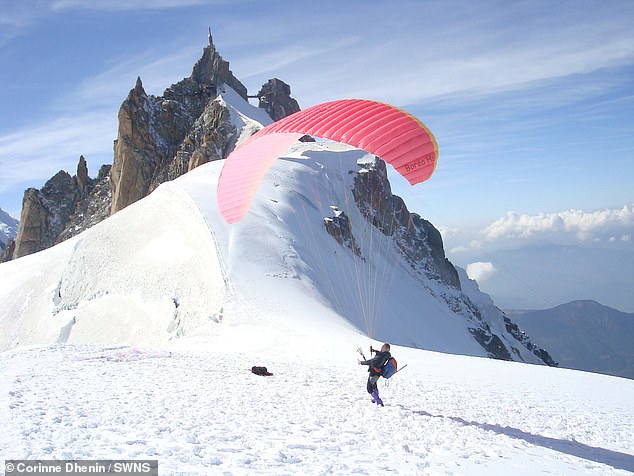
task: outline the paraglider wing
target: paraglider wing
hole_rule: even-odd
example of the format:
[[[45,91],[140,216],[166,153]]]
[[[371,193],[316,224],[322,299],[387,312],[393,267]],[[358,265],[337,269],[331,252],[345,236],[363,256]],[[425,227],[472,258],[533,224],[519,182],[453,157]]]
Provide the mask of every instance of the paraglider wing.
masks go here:
[[[218,206],[225,220],[229,223],[237,222],[243,218],[250,205],[252,199],[262,178],[273,162],[304,134],[298,133],[281,133],[258,137],[254,135],[233,151],[226,160],[221,171],[217,187],[217,198]]]
[[[438,147],[433,135],[419,120],[407,113],[390,105],[374,101],[357,99],[348,99],[323,103],[293,114],[260,130],[235,149],[225,161],[218,181],[217,194],[219,209],[227,222],[232,223],[242,219],[249,207],[253,196],[262,178],[275,159],[285,152],[294,142],[305,134],[345,143],[365,150],[388,162],[413,185],[428,179],[434,171],[438,154]]]

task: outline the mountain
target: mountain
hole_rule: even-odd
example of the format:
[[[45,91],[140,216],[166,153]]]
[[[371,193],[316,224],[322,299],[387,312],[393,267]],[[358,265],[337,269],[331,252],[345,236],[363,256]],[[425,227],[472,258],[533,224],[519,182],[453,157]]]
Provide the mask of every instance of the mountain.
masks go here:
[[[264,180],[244,221],[229,226],[222,220],[214,200],[221,161],[200,166],[75,237],[41,252],[0,265],[0,334],[13,348],[0,353],[0,422],[0,452],[9,458],[62,459],[128,458],[157,460],[161,474],[346,474],[376,472],[402,474],[543,474],[626,475],[634,470],[634,381],[558,368],[414,349],[412,345],[481,356],[488,354],[468,332],[469,319],[457,312],[467,300],[439,279],[424,279],[376,233],[363,240],[354,206],[339,205],[352,220],[355,240],[365,261],[329,233],[322,218],[347,196],[353,204],[351,170],[368,167],[372,161],[359,150],[319,142],[299,144],[275,164]],[[385,408],[372,404],[366,391],[367,368],[357,365],[356,347],[381,344],[363,335],[368,321],[377,339],[388,339],[402,370],[388,381],[378,381]],[[369,273],[380,285],[379,300],[358,301],[359,280],[372,265],[382,273]],[[495,308],[485,294],[478,294],[476,282],[461,282],[475,310],[490,317]],[[383,306],[375,321],[363,319],[364,302]],[[262,378],[248,371],[253,365],[266,366],[274,375]]]
[[[319,294],[354,325],[369,335],[381,335],[390,340],[402,340],[411,315],[423,312],[432,301],[451,316],[459,315],[455,333],[447,323],[430,327],[428,317],[421,317],[421,331],[409,337],[409,345],[431,348],[446,339],[437,332],[442,329],[455,336],[466,333],[466,343],[437,347],[449,352],[480,354],[501,359],[555,364],[546,351],[535,346],[526,335],[472,285],[464,272],[456,270],[445,256],[440,234],[427,220],[408,211],[402,199],[392,195],[384,162],[356,151],[322,143],[305,148],[321,181],[310,185],[314,190],[336,192],[327,207],[320,196],[313,198],[309,226],[302,222],[276,233],[291,236],[298,228],[319,227],[298,241],[314,240],[314,246],[297,257],[308,262],[312,271],[321,263],[322,271],[310,278],[320,282]],[[103,166],[95,180],[89,177],[85,159],[81,155],[75,176],[60,170],[41,190],[30,189],[25,192],[24,205],[14,248],[4,256],[6,260],[30,255],[76,236],[154,192],[162,184],[171,181],[208,163],[221,161],[239,143],[265,125],[299,109],[297,101],[290,97],[290,86],[277,79],[270,80],[258,93],[259,108],[248,104],[248,92],[216,50],[210,32],[208,44],[189,77],[171,86],[159,97],[146,94],[140,77],[120,108],[118,136],[114,143],[113,166]],[[400,329],[377,322],[391,300],[402,302],[408,299],[419,304],[399,312],[394,305],[389,314],[402,314],[389,322],[405,320]],[[342,272],[335,266],[324,268],[327,249],[332,253],[353,253],[330,264],[349,262],[350,270]],[[0,345],[5,348],[24,343],[25,335],[18,331],[19,325]],[[320,159],[334,154],[331,160],[346,164],[345,176],[340,168],[327,172]],[[78,307],[78,301],[66,302],[66,294],[60,294],[53,308],[54,315],[66,306]],[[337,286],[322,277],[329,273],[347,277]],[[401,271],[409,278],[399,287],[388,286]],[[351,301],[349,287],[355,280],[358,288],[357,301]],[[138,233],[133,242],[117,242],[117,248],[136,248]],[[86,286],[88,258],[81,266],[82,286]],[[14,309],[16,322],[30,313],[19,307]],[[437,328],[420,344],[421,335],[432,327]],[[325,231],[331,237],[325,242],[314,238]],[[340,175],[338,191],[332,188],[333,176]],[[97,294],[110,292],[99,283]],[[101,237],[99,248],[113,239]],[[181,330],[179,318],[170,328]],[[299,194],[305,202],[308,191],[303,190]],[[301,181],[295,188],[305,189],[307,185]],[[129,230],[121,229],[118,234],[129,235]],[[288,197],[288,203],[296,203],[296,197]],[[462,290],[473,289],[472,296]],[[332,250],[333,242],[341,248]],[[178,304],[178,314],[185,310]]]
[[[360,150],[332,142],[300,142],[267,176],[254,200],[250,219],[229,227],[219,215],[215,199],[216,181],[223,162],[214,160],[160,186],[152,193],[77,236],[43,252],[3,265],[2,307],[4,311],[2,349],[42,342],[126,342],[162,344],[202,330],[234,314],[234,302],[244,302],[255,315],[280,314],[287,327],[297,319],[315,320],[315,326],[327,329],[326,320],[345,318],[352,327],[365,334],[407,346],[511,360],[554,364],[546,352],[531,344],[463,271],[458,272],[445,257],[439,231],[416,214],[410,214],[401,199],[392,195],[384,163]],[[238,131],[252,131],[258,122],[248,118],[261,112],[228,87],[218,98]],[[337,227],[346,230],[349,236],[338,235]],[[381,203],[369,204],[381,196]],[[370,188],[373,194],[359,193]]]
[[[229,226],[221,217],[216,203],[216,187],[223,160],[204,162],[81,232],[47,249],[0,264],[0,422],[0,452],[10,458],[47,459],[145,458],[157,460],[161,474],[341,474],[383,472],[410,474],[625,474],[634,470],[633,423],[634,381],[533,364],[554,363],[465,273],[446,260],[439,232],[392,194],[382,160],[337,142],[299,142],[275,162],[256,191],[245,219]],[[389,381],[379,381],[384,408],[372,404],[365,389],[367,370],[357,364],[357,346],[377,345],[388,340],[402,370]],[[269,119],[229,86],[222,86],[211,100],[226,111],[224,122],[238,144]],[[262,378],[248,371],[253,365],[265,365],[274,375]],[[193,132],[192,144],[207,137],[204,127]]]
[[[6,212],[0,208],[0,255],[3,253],[6,247],[9,240],[14,240],[16,236],[19,222],[11,216]]]
[[[161,183],[173,179],[206,162],[225,158],[232,150],[242,133],[251,134],[258,129],[236,129],[234,119],[229,117],[229,111],[217,97],[225,86],[246,101],[248,96],[247,89],[231,72],[229,65],[216,51],[211,34],[201,57],[194,65],[190,76],[166,88],[162,96],[147,95],[140,77],[121,105],[118,115],[119,124],[112,165],[102,165],[96,178],[89,178],[85,157],[80,156],[76,176],[61,170],[47,182],[42,189],[29,188],[25,191],[19,227],[14,246],[1,257],[3,262],[46,249],[76,235],[150,193]],[[259,108],[249,113],[259,121],[257,127],[299,110],[298,102],[290,96],[290,86],[278,79],[271,79],[258,91]]]
[[[634,379],[634,314],[622,312],[589,300],[582,300],[568,303],[550,309],[527,311],[507,311],[508,315],[524,329],[536,343],[547,348],[552,357],[563,367],[620,376]]]

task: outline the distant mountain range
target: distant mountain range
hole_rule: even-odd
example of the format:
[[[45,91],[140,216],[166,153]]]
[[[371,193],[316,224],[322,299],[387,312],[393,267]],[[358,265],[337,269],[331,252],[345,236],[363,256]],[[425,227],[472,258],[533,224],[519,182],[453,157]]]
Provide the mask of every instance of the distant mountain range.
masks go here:
[[[579,300],[544,310],[522,311],[506,311],[507,315],[523,329],[537,345],[544,347],[561,367],[614,375],[634,379],[634,314],[622,312],[590,300]]]

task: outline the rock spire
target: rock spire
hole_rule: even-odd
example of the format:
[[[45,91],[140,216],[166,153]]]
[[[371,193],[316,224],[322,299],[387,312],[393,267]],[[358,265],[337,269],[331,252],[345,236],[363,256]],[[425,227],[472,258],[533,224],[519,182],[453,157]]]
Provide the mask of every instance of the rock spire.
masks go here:
[[[237,132],[231,120],[229,110],[216,98],[224,83],[248,101],[247,89],[233,74],[214,46],[211,28],[208,28],[208,44],[204,47],[202,56],[193,67],[190,77],[168,87],[161,96],[148,95],[139,76],[120,108],[118,115],[119,124],[112,165],[102,166],[96,179],[90,179],[85,158],[81,155],[75,177],[61,170],[41,190],[30,189],[25,192],[18,234],[15,240],[15,247],[1,259],[8,260],[43,250],[80,232],[151,193],[161,183],[173,179],[204,163],[225,158],[235,146]],[[263,98],[261,105],[275,120],[300,109],[296,101],[290,97],[290,86],[275,78],[263,86],[258,97]]]

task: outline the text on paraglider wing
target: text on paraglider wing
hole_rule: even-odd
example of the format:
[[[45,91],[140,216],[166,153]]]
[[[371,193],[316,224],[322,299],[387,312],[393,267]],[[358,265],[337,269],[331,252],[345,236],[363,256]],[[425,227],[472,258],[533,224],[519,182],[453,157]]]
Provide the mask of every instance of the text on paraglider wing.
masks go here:
[[[434,154],[431,153],[411,163],[405,164],[405,170],[408,172],[414,170],[418,168],[427,166],[433,164],[435,160]]]

